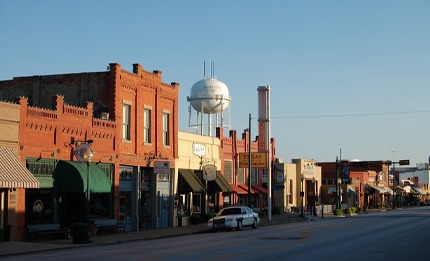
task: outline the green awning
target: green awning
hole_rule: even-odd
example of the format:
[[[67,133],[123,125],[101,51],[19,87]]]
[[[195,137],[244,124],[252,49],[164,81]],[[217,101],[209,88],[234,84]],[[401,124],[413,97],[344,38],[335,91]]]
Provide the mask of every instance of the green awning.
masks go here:
[[[86,192],[87,186],[87,174],[89,173],[90,181],[89,179],[90,188],[90,192],[95,193],[110,193],[112,185],[105,172],[97,165],[93,163],[89,163],[89,171],[87,163],[83,162],[71,161],[64,161],[60,160],[57,164],[55,172],[55,180],[54,182],[60,192]]]
[[[223,192],[228,192],[233,193],[234,191],[233,189],[222,174],[220,173],[222,172],[218,171],[216,173],[216,177],[215,181],[222,191]]]
[[[179,169],[179,174],[183,177],[190,187],[192,191],[192,192],[201,193],[205,191],[205,187],[204,186],[191,171],[192,170],[184,169]]]
[[[53,175],[38,175],[34,177],[39,181],[40,188],[53,188],[54,180],[52,176]]]

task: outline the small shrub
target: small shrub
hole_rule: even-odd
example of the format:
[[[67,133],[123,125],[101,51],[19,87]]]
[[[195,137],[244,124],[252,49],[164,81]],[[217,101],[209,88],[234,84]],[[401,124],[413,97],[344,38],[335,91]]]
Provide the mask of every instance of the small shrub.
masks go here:
[[[335,215],[339,216],[343,216],[345,213],[344,214],[344,209],[336,209],[335,211]]]
[[[354,207],[351,207],[347,208],[347,214],[351,214],[349,215],[354,214],[356,213],[356,208]]]

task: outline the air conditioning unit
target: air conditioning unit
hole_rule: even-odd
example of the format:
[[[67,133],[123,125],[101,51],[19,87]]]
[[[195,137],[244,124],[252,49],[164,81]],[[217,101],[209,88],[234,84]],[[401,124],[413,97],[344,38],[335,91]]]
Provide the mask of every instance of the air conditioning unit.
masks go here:
[[[108,120],[109,118],[109,113],[105,112],[102,112],[101,115],[101,119],[103,119]]]

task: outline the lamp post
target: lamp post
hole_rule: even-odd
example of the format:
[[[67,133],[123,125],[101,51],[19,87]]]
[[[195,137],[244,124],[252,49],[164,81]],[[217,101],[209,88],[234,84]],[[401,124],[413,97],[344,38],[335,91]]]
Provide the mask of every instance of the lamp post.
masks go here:
[[[394,155],[393,157],[392,165],[393,171],[393,200],[392,209],[395,209],[395,201],[398,201],[397,192],[396,194],[395,187],[396,183],[397,183],[395,171],[395,164],[404,165],[410,165],[409,160],[399,160],[398,162],[394,162]],[[394,154],[394,151],[393,152]]]
[[[88,142],[88,144],[87,148],[84,153],[84,157],[85,161],[87,164],[87,173],[86,200],[86,220],[89,224],[90,220],[90,164],[94,155],[91,145],[92,142]]]
[[[342,190],[341,185],[342,181],[340,177],[338,177],[337,182],[337,189],[338,187],[337,194],[337,209],[341,209],[341,198],[342,192],[341,192]]]
[[[363,181],[363,196],[364,200],[363,205],[363,210],[366,211],[367,205],[366,190],[366,181]]]
[[[301,212],[300,217],[304,217],[303,202],[304,195],[303,184],[305,177],[302,173],[301,175],[301,190],[300,194],[301,198]]]
[[[315,189],[316,191],[315,183],[316,185],[316,181],[315,177],[312,178],[313,190],[313,195],[312,210],[313,215],[316,216],[316,194]]]

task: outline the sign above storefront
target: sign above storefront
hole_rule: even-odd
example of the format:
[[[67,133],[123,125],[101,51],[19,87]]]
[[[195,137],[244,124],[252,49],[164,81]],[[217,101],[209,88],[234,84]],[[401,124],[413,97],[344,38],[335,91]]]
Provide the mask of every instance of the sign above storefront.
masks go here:
[[[267,168],[268,166],[268,152],[251,152],[251,167],[254,168]],[[239,153],[239,167],[242,168],[248,168],[249,166],[249,154],[250,153],[247,152],[243,153]]]
[[[170,174],[170,162],[168,161],[154,161],[154,173],[157,174]]]
[[[276,175],[275,179],[275,183],[284,183],[284,173],[281,171],[277,171],[275,173]]]
[[[206,146],[203,144],[194,143],[193,146],[193,154],[197,156],[205,156],[206,154]]]

